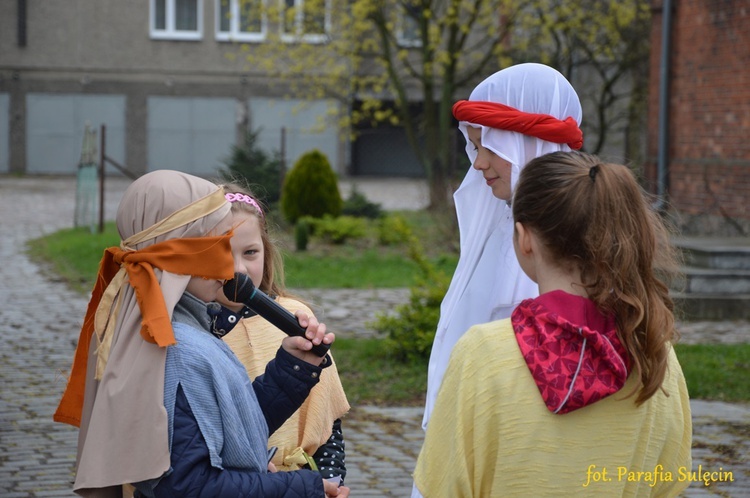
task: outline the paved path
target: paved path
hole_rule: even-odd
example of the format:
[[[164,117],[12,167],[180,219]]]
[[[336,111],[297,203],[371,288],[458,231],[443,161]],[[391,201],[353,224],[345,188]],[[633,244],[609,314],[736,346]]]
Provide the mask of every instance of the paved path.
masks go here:
[[[31,264],[24,251],[27,240],[73,225],[75,181],[69,178],[24,178],[0,177],[0,303],[0,382],[3,386],[0,401],[0,497],[70,497],[78,430],[66,425],[53,423],[51,418],[63,389],[87,300],[72,292],[45,269]],[[347,480],[355,497],[407,497],[411,486],[411,473],[422,441],[421,408],[358,406],[345,419],[349,474]],[[713,496],[750,496],[750,406],[693,400],[691,404],[694,418],[694,468],[731,471],[735,481],[706,487],[696,482],[684,495],[688,497]],[[365,326],[350,328],[351,322],[363,323],[362,308],[371,309],[376,302],[386,311],[406,299],[405,289],[364,291],[311,289],[299,292],[312,301],[331,329],[343,335],[373,336]],[[750,324],[745,322],[683,324],[684,342],[750,342]],[[423,202],[417,182],[394,182],[384,187],[383,182],[360,181],[357,186],[371,199],[389,206],[389,195],[400,201]],[[108,219],[113,219],[125,180],[108,181],[105,212]]]

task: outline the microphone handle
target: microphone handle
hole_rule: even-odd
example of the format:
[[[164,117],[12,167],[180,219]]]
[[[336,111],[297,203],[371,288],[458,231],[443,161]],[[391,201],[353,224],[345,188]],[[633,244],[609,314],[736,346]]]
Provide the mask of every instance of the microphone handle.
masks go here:
[[[306,329],[299,325],[296,317],[286,309],[264,294],[256,288],[252,297],[245,302],[246,305],[269,322],[290,336],[305,336]],[[313,346],[311,351],[319,357],[324,357],[330,348],[330,344],[321,343]]]

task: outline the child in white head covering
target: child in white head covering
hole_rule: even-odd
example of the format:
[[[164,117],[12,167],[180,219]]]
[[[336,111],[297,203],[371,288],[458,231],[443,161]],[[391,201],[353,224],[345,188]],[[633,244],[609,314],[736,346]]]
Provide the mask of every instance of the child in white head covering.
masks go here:
[[[454,114],[466,139],[466,152],[472,165],[459,188],[454,194],[460,234],[460,259],[444,300],[429,363],[427,392],[423,428],[427,426],[452,349],[460,337],[473,325],[508,317],[518,303],[538,294],[536,286],[522,271],[517,262],[512,245],[513,222],[510,205],[511,194],[523,166],[532,159],[552,151],[568,151],[582,146],[582,134],[579,128],[582,116],[581,104],[573,87],[557,70],[541,64],[525,63],[506,68],[485,79],[473,90],[468,101],[459,101],[454,107]]]

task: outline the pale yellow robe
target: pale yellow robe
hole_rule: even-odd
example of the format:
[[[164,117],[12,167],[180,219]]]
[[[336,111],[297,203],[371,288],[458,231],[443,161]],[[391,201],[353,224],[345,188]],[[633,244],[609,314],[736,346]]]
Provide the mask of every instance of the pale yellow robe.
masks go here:
[[[305,463],[298,448],[302,449],[311,457],[318,448],[326,442],[332,433],[333,422],[347,413],[350,409],[335,363],[323,370],[319,384],[314,387],[304,403],[269,439],[269,447],[277,446],[278,450],[272,461],[279,470],[295,470]],[[245,367],[250,378],[254,379],[263,373],[268,362],[274,358],[286,334],[260,316],[256,315],[241,320],[223,339],[230,347]],[[301,310],[313,317],[312,311],[308,307],[296,300],[282,297],[278,302],[292,313]]]
[[[672,349],[669,358],[669,370],[662,386],[669,397],[660,391],[638,408],[633,397],[625,398],[636,382],[632,375],[621,391],[594,404],[564,415],[553,415],[545,406],[516,342],[510,321],[506,319],[472,327],[456,345],[429,424],[414,476],[416,485],[425,498],[581,496],[675,496],[688,486],[684,473],[691,470],[692,423],[687,389],[681,368]],[[639,471],[651,474],[631,474]]]

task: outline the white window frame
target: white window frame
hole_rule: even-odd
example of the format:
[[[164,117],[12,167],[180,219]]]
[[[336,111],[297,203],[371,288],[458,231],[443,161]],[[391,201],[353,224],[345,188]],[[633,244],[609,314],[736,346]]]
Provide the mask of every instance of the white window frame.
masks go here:
[[[267,16],[265,7],[266,1],[262,0],[263,8],[263,12],[261,18],[261,30],[258,32],[246,32],[240,31],[240,7],[242,0],[215,0],[216,24],[216,40],[221,41],[258,42],[265,41],[267,35]],[[229,2],[231,16],[229,21],[230,25],[229,31],[221,31],[221,5],[223,1]]]
[[[324,29],[324,33],[314,33],[306,34],[301,32],[304,25],[304,4],[305,0],[294,0],[294,7],[296,11],[295,22],[295,33],[288,33],[284,31],[285,26],[284,19],[286,12],[286,0],[279,0],[281,20],[280,25],[280,36],[282,41],[288,43],[301,42],[315,44],[322,44],[328,42],[331,29],[331,0],[325,0]]]
[[[201,40],[203,37],[203,0],[196,0],[196,15],[197,25],[195,30],[179,30],[175,28],[176,21],[175,18],[175,0],[164,0],[165,4],[165,29],[157,29],[155,25],[156,21],[156,0],[150,0],[150,18],[149,23],[151,39],[176,40]]]

